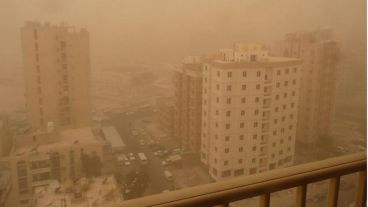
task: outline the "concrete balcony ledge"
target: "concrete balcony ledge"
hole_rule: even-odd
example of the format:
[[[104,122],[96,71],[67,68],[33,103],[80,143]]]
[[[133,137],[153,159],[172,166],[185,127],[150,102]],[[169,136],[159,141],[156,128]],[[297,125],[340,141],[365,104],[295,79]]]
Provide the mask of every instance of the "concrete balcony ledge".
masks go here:
[[[269,204],[270,193],[296,187],[300,188],[310,183],[328,179],[333,180],[347,174],[360,172],[360,180],[357,192],[357,202],[363,202],[364,197],[362,192],[365,188],[362,180],[366,172],[366,152],[353,154],[314,162],[266,172],[253,175],[236,177],[217,182],[179,190],[125,201],[115,205],[111,205],[107,207],[144,207],[148,206],[161,207],[180,207],[207,206],[221,205],[226,206],[231,202],[256,196],[261,196],[262,199],[266,199],[262,206],[267,206],[267,197]],[[298,199],[303,199],[303,196],[297,196]]]

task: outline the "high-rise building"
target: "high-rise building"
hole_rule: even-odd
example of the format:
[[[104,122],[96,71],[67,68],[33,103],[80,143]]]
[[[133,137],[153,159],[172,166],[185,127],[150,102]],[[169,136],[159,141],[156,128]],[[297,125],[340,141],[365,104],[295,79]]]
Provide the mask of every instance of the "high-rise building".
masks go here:
[[[203,70],[202,119],[201,150],[201,160],[207,167],[212,178],[218,180],[234,176],[253,174],[276,168],[290,166],[293,162],[296,131],[300,70],[301,61],[293,58],[275,57],[268,56],[268,50],[259,44],[236,44],[233,49],[222,50],[210,56],[210,59],[204,61]]]
[[[172,97],[162,97],[157,99],[156,103],[157,111],[157,121],[159,129],[163,131],[166,135],[167,136],[171,137],[173,136],[174,118],[174,106]]]
[[[334,107],[336,84],[338,61],[338,43],[332,40],[331,30],[326,29],[305,33],[291,33],[286,35],[285,39],[282,43],[282,51],[284,56],[302,59],[301,82],[297,131],[297,140],[306,143],[314,143],[319,137],[329,135],[334,112]]]
[[[10,152],[12,145],[12,135],[10,131],[9,121],[8,117],[4,115],[0,115],[0,157],[8,156]]]
[[[46,127],[48,122],[53,122],[57,127],[68,126],[79,127],[88,126],[90,123],[90,113],[91,109],[90,100],[90,72],[89,49],[89,33],[84,29],[78,30],[73,27],[63,25],[57,26],[46,23],[42,24],[35,22],[26,22],[21,31],[21,38],[23,54],[23,58],[25,82],[26,88],[25,92],[27,113],[29,124],[34,131]]]
[[[175,71],[174,78],[174,137],[180,141],[182,148],[199,152],[200,148],[201,127],[202,89],[202,66],[203,68],[202,58],[197,56],[191,56],[184,59],[182,66],[179,70]]]

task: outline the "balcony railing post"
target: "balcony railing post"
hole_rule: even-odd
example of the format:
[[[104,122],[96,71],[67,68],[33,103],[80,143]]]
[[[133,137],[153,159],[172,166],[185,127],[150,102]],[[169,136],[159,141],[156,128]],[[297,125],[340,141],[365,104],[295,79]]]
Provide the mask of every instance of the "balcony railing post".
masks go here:
[[[259,207],[269,207],[270,205],[270,193],[266,193],[266,194],[260,196],[260,200]]]
[[[358,186],[357,190],[355,206],[358,207],[364,207],[366,203],[366,171],[360,171],[359,174],[358,182]]]
[[[296,207],[305,207],[306,205],[307,186],[307,184],[303,184],[305,185],[302,185],[298,187],[297,186],[296,197]]]
[[[339,188],[340,182],[340,177],[335,177],[330,179],[329,184],[328,199],[327,197],[328,205],[326,206],[331,207],[337,207],[338,199]]]

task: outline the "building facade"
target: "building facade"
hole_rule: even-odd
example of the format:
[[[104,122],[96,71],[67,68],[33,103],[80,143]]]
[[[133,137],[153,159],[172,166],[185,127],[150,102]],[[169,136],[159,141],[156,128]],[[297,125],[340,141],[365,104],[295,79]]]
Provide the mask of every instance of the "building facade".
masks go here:
[[[218,180],[235,176],[253,174],[276,168],[289,166],[293,163],[296,131],[297,113],[299,96],[300,60],[291,58],[283,58],[269,57],[266,48],[256,44],[236,46],[232,49],[219,51],[204,63],[203,71],[202,120],[201,149],[201,161],[208,167],[209,173],[213,179]]]
[[[297,139],[302,142],[311,144],[315,143],[317,139],[323,136],[328,136],[330,133],[332,120],[334,115],[334,107],[336,88],[336,83],[338,64],[338,55],[339,47],[337,42],[332,40],[331,30],[326,29],[307,33],[291,33],[286,35],[282,45],[282,52],[285,57],[301,58],[303,62],[301,73],[301,82],[297,131]]]
[[[63,25],[57,26],[51,25],[47,23],[43,24],[36,22],[26,22],[21,29],[21,39],[23,55],[23,62],[25,78],[25,91],[27,115],[30,127],[34,130],[45,128],[48,122],[54,122],[58,127],[67,126],[81,127],[90,125],[90,113],[91,109],[90,100],[90,71],[89,48],[89,33],[84,29],[78,30],[73,27]]]
[[[9,167],[12,177],[12,192],[14,196],[14,205],[19,207],[32,206],[32,201],[34,194],[34,189],[43,186],[48,186],[51,180],[57,180],[61,182],[68,180],[74,180],[86,176],[88,165],[98,170],[99,162],[102,162],[104,158],[104,142],[96,139],[90,127],[75,129],[67,129],[57,132],[52,131],[38,132],[31,135],[18,136],[14,145],[11,155],[8,159]],[[91,164],[92,158],[96,158]]]
[[[203,66],[202,57],[192,56],[185,59],[180,69],[174,72],[174,130],[173,128],[174,136],[181,144],[182,148],[198,152],[200,151],[201,129],[202,87],[202,70]]]
[[[157,99],[156,103],[157,111],[157,121],[159,129],[163,131],[166,135],[172,138],[172,137],[174,133],[174,108],[173,99],[170,97],[164,97]]]
[[[8,117],[4,115],[0,115],[0,157],[4,157],[9,155],[12,145],[12,134],[10,130],[9,121]]]

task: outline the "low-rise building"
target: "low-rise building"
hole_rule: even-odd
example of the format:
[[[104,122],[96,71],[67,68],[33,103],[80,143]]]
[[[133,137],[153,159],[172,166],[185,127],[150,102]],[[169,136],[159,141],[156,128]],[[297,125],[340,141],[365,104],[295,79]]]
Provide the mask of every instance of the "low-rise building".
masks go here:
[[[124,200],[123,198],[118,185],[114,176],[108,176],[104,177],[87,178],[83,177],[74,182],[70,180],[68,180],[62,183],[56,180],[52,180],[48,186],[41,186],[35,188],[34,192],[33,207],[96,207],[109,205],[116,204]]]
[[[60,131],[54,131],[52,128],[47,131],[24,135],[16,136],[15,142],[9,160],[9,167],[11,171],[12,179],[12,185],[16,200],[15,206],[31,206],[32,197],[35,188],[49,185],[50,180],[58,180],[62,182],[69,179],[76,179],[85,176],[95,176],[100,175],[101,165],[104,153],[103,149],[105,145],[104,141],[97,139],[94,135],[91,128],[85,127],[86,128],[68,129]]]

